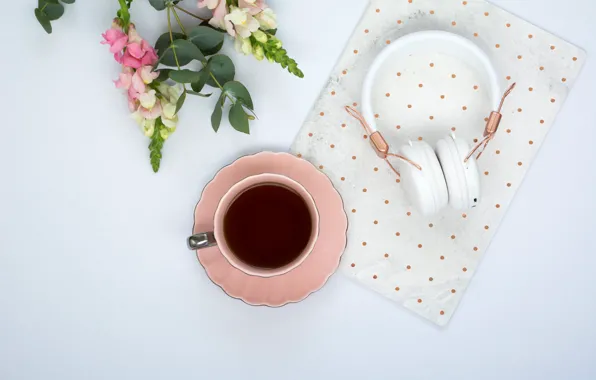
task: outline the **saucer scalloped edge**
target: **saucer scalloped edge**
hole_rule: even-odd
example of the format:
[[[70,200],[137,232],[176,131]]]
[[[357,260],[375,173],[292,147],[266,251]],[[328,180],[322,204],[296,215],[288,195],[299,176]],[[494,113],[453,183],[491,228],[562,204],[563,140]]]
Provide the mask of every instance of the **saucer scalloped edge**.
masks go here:
[[[318,170],[309,162],[286,153],[261,152],[254,155],[242,157],[219,171],[214,178],[204,189],[200,200],[195,209],[194,233],[213,231],[213,218],[220,199],[235,183],[249,176],[265,173],[271,173],[284,175],[300,183],[312,196],[318,209],[320,220],[320,227],[318,239],[311,253],[301,265],[286,274],[268,278],[250,276],[232,266],[224,257],[217,246],[197,250],[197,257],[210,279],[231,297],[239,299],[250,305],[260,305],[278,307],[290,303],[302,301],[312,293],[322,288],[329,278],[337,269],[346,245],[348,223],[342,199],[327,176]]]

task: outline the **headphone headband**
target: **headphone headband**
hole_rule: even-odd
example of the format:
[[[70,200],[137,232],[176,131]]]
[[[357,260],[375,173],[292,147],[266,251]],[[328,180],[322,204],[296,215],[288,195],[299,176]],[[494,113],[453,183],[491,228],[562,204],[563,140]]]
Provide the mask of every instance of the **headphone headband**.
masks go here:
[[[379,70],[391,55],[398,51],[404,56],[416,53],[443,53],[447,55],[459,57],[476,70],[484,74],[484,82],[485,88],[490,88],[490,96],[494,111],[498,109],[502,94],[497,72],[485,52],[468,39],[452,33],[441,31],[422,31],[406,35],[393,42],[376,57],[364,81],[362,100],[364,118],[369,121],[372,132],[378,131],[372,105],[372,90]]]

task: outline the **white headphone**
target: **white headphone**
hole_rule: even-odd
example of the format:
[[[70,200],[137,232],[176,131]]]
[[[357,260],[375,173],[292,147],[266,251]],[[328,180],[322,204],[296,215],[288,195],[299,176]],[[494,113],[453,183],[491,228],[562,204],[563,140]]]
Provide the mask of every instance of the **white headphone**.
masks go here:
[[[409,200],[425,215],[432,215],[437,213],[449,204],[455,209],[461,210],[475,207],[480,201],[480,176],[476,160],[470,152],[470,148],[467,143],[452,134],[438,141],[434,149],[425,141],[411,141],[398,149],[397,155],[405,161],[399,166],[403,187]],[[380,157],[386,158],[388,154],[388,145],[377,129],[372,104],[372,91],[378,72],[382,65],[397,52],[402,56],[423,53],[441,53],[461,58],[475,70],[484,74],[484,88],[490,88],[491,103],[495,105],[494,110],[502,106],[501,92],[497,73],[488,57],[477,45],[458,35],[441,31],[424,31],[406,35],[393,42],[380,53],[373,63],[364,81],[362,100],[364,119],[370,122],[371,136],[370,140]],[[485,130],[485,135],[492,133],[483,143],[487,144],[493,136],[501,117],[500,113],[493,112]]]

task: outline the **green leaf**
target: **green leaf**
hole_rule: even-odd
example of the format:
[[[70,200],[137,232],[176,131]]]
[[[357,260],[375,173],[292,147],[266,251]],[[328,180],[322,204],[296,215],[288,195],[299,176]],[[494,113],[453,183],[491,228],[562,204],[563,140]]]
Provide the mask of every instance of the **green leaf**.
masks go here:
[[[232,81],[227,83],[223,87],[225,92],[241,102],[245,105],[250,109],[253,110],[254,108],[253,102],[251,96],[249,92],[244,85],[237,81]]]
[[[184,70],[173,70],[169,72],[169,78],[173,80],[178,83],[191,83],[199,80],[201,73],[190,70],[182,69]]]
[[[207,94],[203,94],[198,92],[187,90],[187,93],[198,96],[202,97],[207,98],[211,97],[213,94],[211,93]]]
[[[75,2],[75,0],[61,0],[63,3],[68,4],[74,4]]]
[[[211,121],[212,127],[215,132],[218,132],[221,123],[223,112],[223,110],[221,106],[219,101],[217,101],[214,110],[211,116]]]
[[[38,0],[38,7],[43,10],[43,12],[50,21],[59,19],[64,13],[64,6],[56,0]]]
[[[206,55],[212,55],[218,52],[222,48],[224,40],[224,33],[207,26],[198,26],[191,29],[188,33],[188,40],[192,42],[196,46]]]
[[[166,7],[167,0],[149,0],[149,2],[156,10],[161,11],[167,8]]]
[[[163,56],[167,49],[171,46],[170,34],[166,32],[159,37],[155,44],[155,48],[159,57],[161,57],[161,63],[168,66],[177,66],[172,52],[167,56]],[[184,39],[185,36],[181,33],[172,32],[174,40],[180,39]],[[180,60],[178,56],[180,65],[185,66],[183,65],[189,64],[191,60],[184,62]]]
[[[36,17],[38,21],[47,33],[50,34],[52,33],[52,28],[51,24],[49,20],[43,12],[38,8],[36,8],[34,12]]]
[[[186,91],[184,91],[179,98],[176,104],[176,108],[175,113],[177,114],[184,104],[186,97]]]
[[[151,141],[149,145],[150,155],[150,159],[153,170],[156,174],[158,172],[160,167],[162,156],[162,149],[164,144],[164,140],[161,135],[161,131],[164,127],[159,117],[156,121],[154,132],[151,138]]]
[[[161,68],[161,69],[157,70],[159,71],[159,75],[156,79],[157,82],[162,82],[167,80],[168,78],[169,80],[169,73],[174,70],[170,69]]]
[[[191,82],[191,87],[194,91],[198,93],[202,90],[208,79],[210,77],[208,72],[205,70],[201,70],[199,79],[195,82]]]
[[[198,60],[204,63],[206,60],[200,49],[190,42],[183,39],[176,39],[170,45],[160,56],[160,60],[159,62],[169,66],[176,66],[176,60],[174,54],[175,53],[178,59],[178,63],[183,66],[189,63],[193,60]]]
[[[155,49],[157,50],[158,54],[159,55],[160,55],[171,45],[170,34],[167,32],[161,35],[157,40],[155,44]],[[175,32],[173,32],[172,35],[174,40],[180,39],[184,39],[185,38],[184,34]]]
[[[222,55],[213,55],[209,60],[207,64],[206,69],[213,74],[219,83],[222,86],[226,83],[233,80],[235,76],[235,67],[232,61],[228,56]],[[207,84],[213,87],[219,87],[210,75],[207,81]]]
[[[229,119],[230,123],[234,129],[238,131],[246,134],[250,134],[248,115],[244,111],[243,107],[241,103],[238,102],[232,106],[229,112]]]

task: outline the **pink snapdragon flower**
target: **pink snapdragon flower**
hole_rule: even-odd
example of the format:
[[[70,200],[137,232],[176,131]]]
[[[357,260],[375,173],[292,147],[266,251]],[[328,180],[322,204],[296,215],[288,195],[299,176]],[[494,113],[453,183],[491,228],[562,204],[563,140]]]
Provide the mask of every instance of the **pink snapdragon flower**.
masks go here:
[[[117,88],[123,89],[127,91],[129,109],[133,112],[138,109],[140,97],[147,92],[147,85],[152,83],[159,75],[159,72],[154,72],[152,66],[144,66],[139,69],[135,70],[130,67],[123,66],[123,71],[119,74],[119,79],[114,82]]]
[[[113,23],[112,27],[102,34],[103,39],[105,40],[100,43],[110,45],[110,52],[114,54],[115,60],[120,63],[122,62],[122,51],[128,42],[128,35],[125,34],[118,25],[114,24]]]
[[[143,66],[149,65],[153,65],[158,61],[158,57],[153,47],[145,40],[139,36],[133,24],[131,24],[129,29],[128,38],[128,42],[122,58],[122,63],[123,65],[137,69]]]
[[[269,7],[266,5],[264,0],[239,0],[238,3],[239,8],[243,8],[248,9],[248,12],[253,16],[261,12],[265,9]]]

